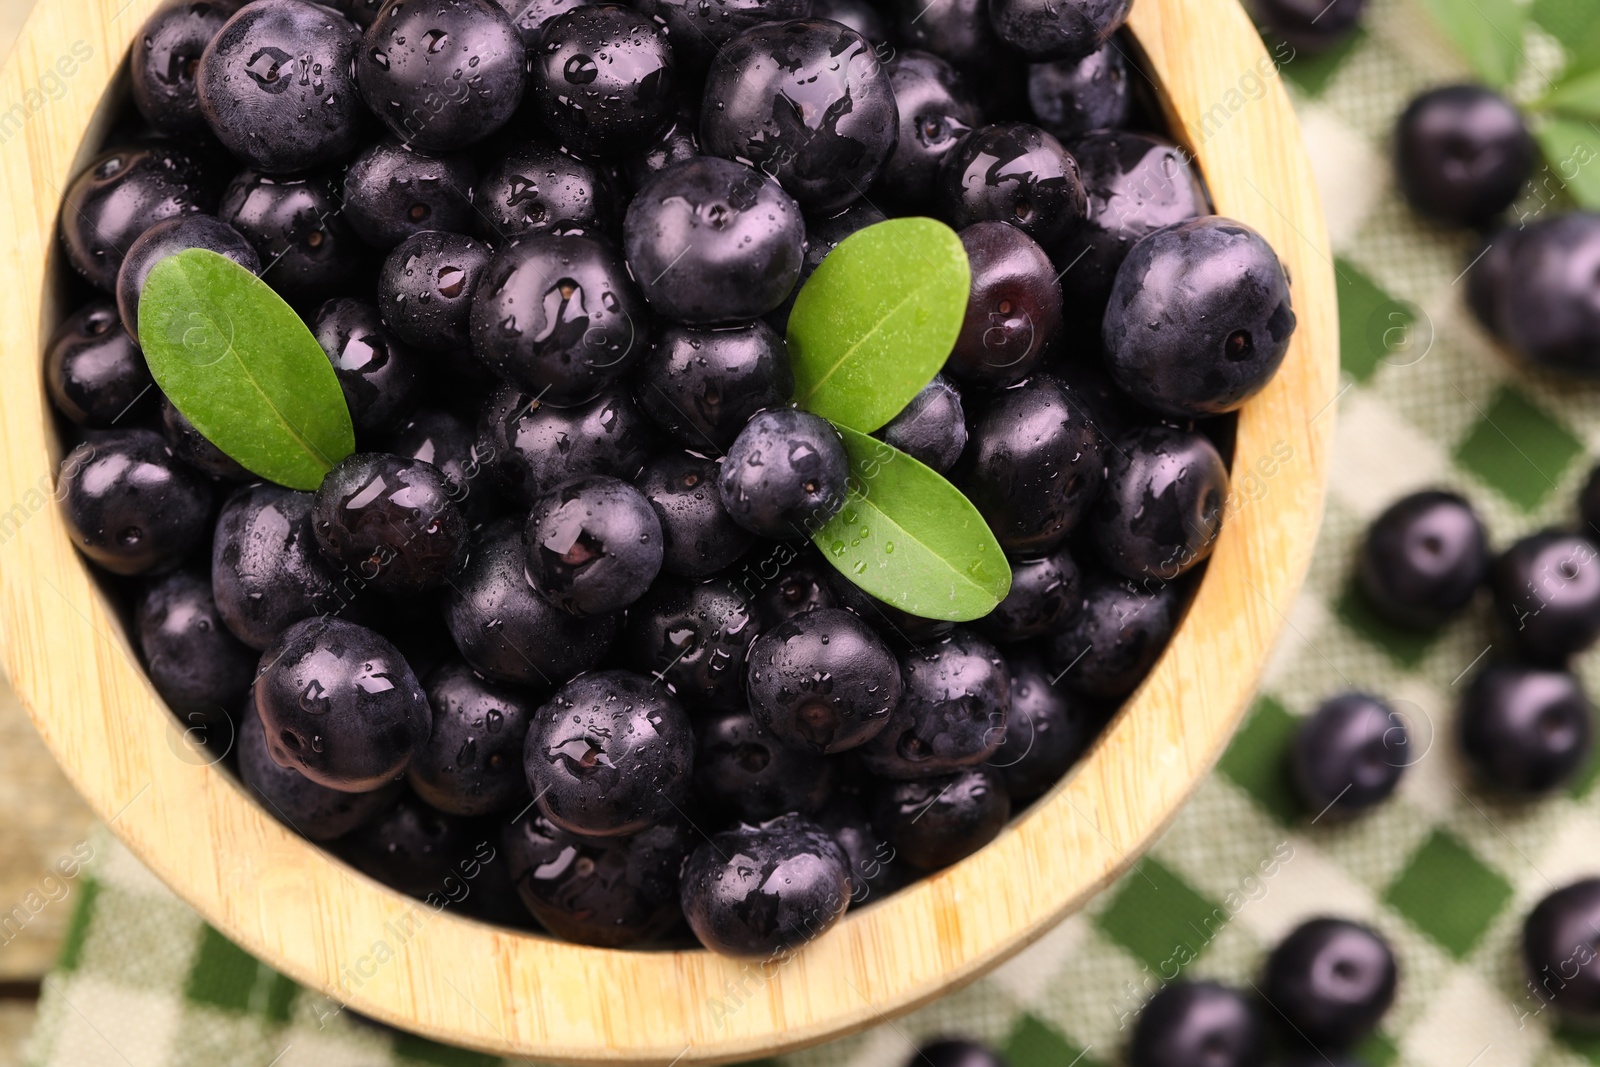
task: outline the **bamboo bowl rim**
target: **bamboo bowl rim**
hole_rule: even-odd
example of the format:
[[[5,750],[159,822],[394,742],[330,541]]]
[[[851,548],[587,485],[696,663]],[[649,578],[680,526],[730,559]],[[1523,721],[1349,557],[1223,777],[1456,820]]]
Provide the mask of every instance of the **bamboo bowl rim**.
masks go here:
[[[0,402],[0,659],[40,732],[78,789],[132,851],[219,931],[296,980],[363,1013],[446,1042],[501,1054],[586,1063],[717,1063],[776,1053],[838,1037],[913,1008],[980,976],[1107,885],[1154,838],[1214,762],[1242,715],[1309,562],[1321,513],[1337,374],[1337,325],[1332,263],[1312,174],[1277,70],[1236,0],[1136,0],[1129,25],[1163,96],[1172,132],[1192,150],[1220,212],[1256,227],[1273,244],[1290,272],[1299,327],[1280,374],[1240,412],[1228,519],[1193,605],[1153,673],[1075,770],[975,856],[846,917],[836,928],[781,962],[751,964],[696,950],[640,952],[588,948],[480,924],[401,896],[355,872],[272,820],[228,775],[192,756],[146,677],[115,613],[73,549],[50,497],[58,452],[40,376],[40,351],[61,310],[50,283],[57,260],[54,227],[62,189],[102,139],[127,44],[158,0],[40,0],[0,77],[0,99],[18,104],[0,115],[0,253],[13,271],[0,319],[0,372],[11,385]]]

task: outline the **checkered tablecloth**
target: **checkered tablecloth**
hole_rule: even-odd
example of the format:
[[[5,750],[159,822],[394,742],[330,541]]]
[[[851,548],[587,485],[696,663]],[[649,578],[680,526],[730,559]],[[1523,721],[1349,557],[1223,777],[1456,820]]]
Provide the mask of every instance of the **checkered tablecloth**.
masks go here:
[[[1462,274],[1475,238],[1418,221],[1395,196],[1385,146],[1396,114],[1418,89],[1469,74],[1418,0],[1375,0],[1364,34],[1329,57],[1298,57],[1284,66],[1327,203],[1340,289],[1345,381],[1327,515],[1309,582],[1298,600],[1253,714],[1217,769],[1159,843],[1117,885],[990,977],[894,1024],[782,1060],[787,1065],[900,1065],[914,1040],[943,1031],[976,1034],[1006,1050],[1013,1067],[1082,1067],[1119,1062],[1139,1000],[1173,974],[1252,982],[1268,946],[1304,917],[1327,912],[1372,922],[1397,948],[1403,975],[1397,1003],[1361,1054],[1372,1066],[1513,1067],[1600,1063],[1600,1038],[1559,1033],[1522,981],[1514,953],[1521,916],[1546,891],[1579,875],[1600,873],[1600,796],[1592,772],[1566,794],[1537,804],[1510,804],[1469,786],[1452,740],[1455,699],[1490,640],[1482,608],[1431,639],[1389,631],[1350,594],[1351,552],[1365,524],[1395,496],[1428,484],[1456,488],[1478,503],[1497,545],[1543,525],[1570,521],[1573,499],[1600,444],[1600,388],[1519,371],[1497,352],[1464,311]],[[499,1062],[339,1017],[319,1027],[313,997],[240,951],[180,903],[103,831],[84,846],[95,856],[67,886],[75,917],[58,969],[46,981],[31,1059],[39,1065],[291,1065],[488,1064]],[[1424,757],[1409,771],[1396,800],[1354,826],[1313,825],[1286,791],[1282,754],[1297,720],[1327,695],[1350,686],[1387,694],[1410,720]],[[1597,0],[1536,0],[1528,66],[1555,71],[1577,26],[1600,23]],[[1524,200],[1525,215],[1560,209],[1560,195],[1545,191]],[[1600,655],[1579,665],[1593,693],[1600,693]]]

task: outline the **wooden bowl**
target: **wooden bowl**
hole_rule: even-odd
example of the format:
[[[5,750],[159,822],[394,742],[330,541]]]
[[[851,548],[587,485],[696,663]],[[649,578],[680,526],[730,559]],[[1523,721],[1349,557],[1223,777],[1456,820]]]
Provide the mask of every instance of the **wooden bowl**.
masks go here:
[[[848,916],[833,930],[787,960],[763,966],[698,951],[603,951],[492,927],[434,910],[374,883],[283,828],[228,776],[183,745],[173,718],[147,682],[117,614],[71,546],[50,494],[59,456],[41,382],[41,350],[62,309],[51,281],[59,267],[55,223],[64,186],[96,148],[123,93],[114,90],[128,44],[158,0],[41,0],[0,78],[0,100],[18,104],[0,115],[0,257],[10,274],[0,317],[0,368],[7,386],[0,402],[0,616],[4,666],[39,730],[80,791],[130,848],[214,926],[277,969],[363,1013],[440,1040],[504,1054],[589,1063],[717,1063],[770,1054],[834,1038],[918,1006],[981,975],[1102,889],[1150,842],[1212,765],[1241,716],[1308,563],[1315,539],[1334,420],[1337,344],[1332,264],[1314,184],[1293,114],[1268,56],[1236,0],[1136,0],[1130,27],[1165,102],[1172,131],[1193,150],[1220,212],[1251,224],[1271,241],[1290,272],[1299,327],[1280,375],[1239,414],[1231,513],[1195,602],[1152,675],[1074,772],[975,856]]]

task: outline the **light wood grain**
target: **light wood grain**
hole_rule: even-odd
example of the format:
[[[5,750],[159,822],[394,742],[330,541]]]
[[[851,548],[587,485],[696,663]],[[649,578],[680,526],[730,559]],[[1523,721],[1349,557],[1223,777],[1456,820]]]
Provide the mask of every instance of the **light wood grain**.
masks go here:
[[[46,740],[86,797],[143,860],[223,932],[304,983],[334,993],[360,1011],[453,1043],[543,1059],[615,1063],[710,1063],[736,1060],[821,1041],[905,1011],[982,974],[1104,886],[1153,838],[1213,762],[1239,719],[1308,562],[1320,513],[1331,433],[1337,350],[1333,277],[1315,189],[1290,107],[1252,28],[1233,0],[1137,0],[1131,28],[1165,90],[1175,129],[1195,151],[1220,211],[1258,227],[1278,249],[1291,273],[1300,326],[1281,374],[1241,413],[1235,468],[1240,495],[1193,608],[1154,673],[1078,770],[975,857],[850,916],[783,964],[763,967],[695,951],[623,952],[583,948],[431,913],[320,854],[261,812],[225,774],[174,756],[170,718],[139,672],[125,636],[46,505],[0,548],[0,611],[5,665]],[[94,50],[65,98],[39,110],[0,150],[0,254],[12,273],[0,322],[0,368],[7,385],[0,407],[0,502],[20,501],[54,470],[39,376],[40,341],[58,309],[39,283],[53,257],[52,226],[61,188],[102,130],[101,100],[128,40],[155,0],[43,0],[0,80],[0,100],[16,100],[78,39]]]

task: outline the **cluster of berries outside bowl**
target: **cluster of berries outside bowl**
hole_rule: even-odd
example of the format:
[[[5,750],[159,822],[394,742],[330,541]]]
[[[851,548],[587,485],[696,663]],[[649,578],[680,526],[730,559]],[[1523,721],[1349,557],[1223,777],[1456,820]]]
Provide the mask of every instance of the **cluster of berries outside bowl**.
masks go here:
[[[1231,0],[1139,0],[1126,30],[1154,81],[1173,137],[1187,147],[1219,213],[1252,226],[1274,247],[1291,281],[1298,328],[1279,375],[1239,411],[1226,525],[1190,609],[1154,670],[1074,771],[976,854],[848,915],[822,938],[764,960],[735,959],[699,950],[619,951],[578,945],[469,920],[383,887],[284,828],[189,740],[147,680],[111,591],[92,577],[52,499],[61,452],[39,381],[39,350],[63,317],[64,267],[54,228],[61,191],[92,155],[124,97],[118,66],[155,0],[43,0],[0,79],[0,100],[38,98],[41,73],[72,57],[66,95],[42,103],[0,135],[0,251],[14,273],[0,325],[0,369],[9,385],[0,408],[0,644],[5,668],[47,742],[84,796],[146,863],[230,939],[325,996],[329,1013],[348,1007],[447,1042],[518,1055],[587,1062],[723,1062],[815,1043],[908,1009],[983,973],[1089,897],[1135,858],[1209,768],[1240,717],[1288,612],[1314,544],[1333,423],[1337,347],[1331,261],[1314,186],[1289,104],[1280,89],[1235,108],[1241,80],[1269,75],[1273,67],[1248,20]]]

